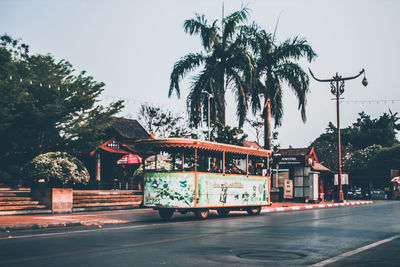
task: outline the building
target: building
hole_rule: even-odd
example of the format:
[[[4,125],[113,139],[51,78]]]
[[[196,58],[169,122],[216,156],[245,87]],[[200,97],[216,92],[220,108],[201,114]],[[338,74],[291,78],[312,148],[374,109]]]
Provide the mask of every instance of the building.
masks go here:
[[[137,120],[121,118],[116,118],[111,127],[107,132],[109,139],[97,148],[91,153],[92,161],[95,167],[93,168],[92,175],[99,184],[102,189],[137,189],[137,182],[133,174],[140,165],[141,159],[139,156],[130,154],[128,150],[124,148],[124,144],[129,144],[136,140],[150,138],[150,135]],[[122,160],[120,160],[124,155],[129,155],[129,158],[126,157]]]
[[[305,148],[295,148],[281,149],[275,154],[272,175],[271,192],[279,192],[279,199],[293,199],[297,200],[317,202],[325,200],[328,197],[332,197],[333,191],[333,172],[329,169],[318,162],[317,156],[313,147],[309,147]]]

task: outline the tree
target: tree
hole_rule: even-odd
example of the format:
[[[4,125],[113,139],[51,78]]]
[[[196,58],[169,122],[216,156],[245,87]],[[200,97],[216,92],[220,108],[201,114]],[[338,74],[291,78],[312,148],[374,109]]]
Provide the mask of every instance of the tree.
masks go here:
[[[90,176],[86,168],[82,162],[76,158],[66,153],[58,152],[49,152],[37,156],[26,164],[23,171],[24,177],[28,184],[44,183],[53,187],[71,187],[88,184]]]
[[[53,56],[37,54],[33,55],[29,54],[29,47],[25,44],[21,44],[19,40],[15,40],[5,35],[0,37],[0,96],[0,147],[1,151],[0,155],[1,169],[5,169],[13,165],[20,165],[40,154],[52,151],[66,151],[78,154],[89,152],[95,147],[105,141],[105,131],[112,123],[112,116],[118,113],[123,107],[123,101],[112,102],[109,107],[104,107],[98,104],[98,97],[104,89],[104,83],[96,82],[93,77],[86,75],[85,70],[77,74],[69,62],[65,60],[56,61]]]
[[[397,122],[399,118],[389,115],[385,113],[378,118],[373,119],[368,115],[361,111],[355,123],[341,130],[342,152],[343,162],[343,170],[367,169],[373,166],[379,167],[390,166],[393,168],[398,168],[393,164],[397,161],[389,158],[397,154],[399,142],[396,137],[396,130],[400,130],[400,126]],[[326,132],[322,134],[315,140],[311,144],[315,149],[321,163],[330,168],[335,170],[338,164],[337,149],[337,129],[332,122],[329,122]],[[392,165],[387,163],[392,161]]]
[[[148,132],[152,132],[156,133],[158,137],[162,138],[173,137],[188,137],[197,139],[198,135],[197,131],[192,126],[184,117],[173,113],[172,111],[167,109],[163,109],[160,107],[146,104],[142,104],[138,113],[137,119],[144,127]]]
[[[203,108],[203,114],[207,114],[207,110],[211,108],[211,121],[214,122],[218,121],[225,126],[225,91],[230,88],[235,92],[238,106],[237,111],[237,115],[239,119],[239,126],[243,125],[245,118],[245,112],[248,100],[249,85],[252,67],[251,59],[245,46],[236,38],[239,29],[247,18],[249,10],[246,8],[239,10],[222,19],[222,29],[217,26],[217,21],[215,19],[210,25],[204,15],[196,14],[195,18],[184,21],[184,30],[191,35],[199,35],[204,49],[204,53],[191,53],[181,58],[174,66],[170,78],[170,84],[168,96],[171,97],[174,90],[179,98],[180,92],[179,82],[189,72],[199,69],[199,73],[194,77],[187,100],[189,119],[196,127],[202,119],[201,113]],[[208,107],[207,98],[205,91],[213,96]]]
[[[254,23],[251,26],[242,28],[241,42],[248,44],[251,49],[255,64],[252,76],[250,100],[253,112],[254,113],[261,109],[264,119],[264,148],[271,149],[272,138],[271,133],[271,115],[274,119],[275,127],[280,126],[283,114],[283,103],[282,99],[283,93],[283,82],[287,83],[298,99],[298,108],[301,112],[302,121],[306,122],[306,113],[305,109],[306,101],[306,95],[309,90],[309,79],[306,73],[297,62],[299,60],[304,57],[310,62],[315,59],[317,55],[305,39],[297,37],[287,40],[280,44],[276,44],[275,36],[268,33]],[[262,108],[260,102],[260,96],[264,97],[264,104]]]
[[[261,117],[259,119],[257,116],[257,118],[253,120],[249,119],[246,119],[246,122],[248,122],[250,126],[254,129],[256,137],[256,139],[257,143],[260,144],[260,139],[263,138],[262,128],[264,124]]]
[[[215,142],[222,143],[230,144],[234,145],[243,146],[243,141],[247,138],[247,134],[244,133],[242,129],[235,127],[231,128],[229,125],[225,126],[218,122],[216,122],[213,126],[211,133],[210,139]]]

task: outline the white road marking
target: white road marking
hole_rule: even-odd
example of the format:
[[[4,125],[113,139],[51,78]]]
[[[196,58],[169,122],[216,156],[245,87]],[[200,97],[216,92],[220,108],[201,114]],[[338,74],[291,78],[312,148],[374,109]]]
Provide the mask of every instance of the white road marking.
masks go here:
[[[325,266],[341,260],[345,258],[349,257],[364,251],[378,246],[385,243],[389,242],[395,239],[400,238],[400,234],[399,234],[386,239],[381,240],[371,244],[359,248],[342,254],[314,264],[309,266],[310,267],[316,267]]]
[[[140,225],[133,226],[117,227],[107,228],[95,229],[81,230],[58,233],[47,233],[37,234],[18,236],[13,236],[12,239],[19,239],[36,237],[53,236],[58,236],[74,234],[79,233],[85,233],[101,231],[113,230],[128,229],[133,229],[138,228],[136,229],[143,228],[149,228],[162,225],[166,225],[168,223],[160,223],[160,224]],[[5,238],[0,238],[0,240],[10,239],[7,237],[3,237]]]

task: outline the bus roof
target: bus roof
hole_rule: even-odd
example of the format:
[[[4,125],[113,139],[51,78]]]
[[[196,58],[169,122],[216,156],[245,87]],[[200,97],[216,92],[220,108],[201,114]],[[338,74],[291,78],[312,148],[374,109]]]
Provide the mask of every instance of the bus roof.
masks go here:
[[[162,138],[160,139],[145,139],[137,140],[134,144],[135,148],[141,150],[145,149],[148,150],[159,150],[165,148],[193,149],[197,148],[200,150],[220,152],[224,151],[229,153],[240,154],[247,154],[251,156],[268,157],[272,154],[270,150],[252,148],[233,145],[199,140],[195,139],[181,138]]]

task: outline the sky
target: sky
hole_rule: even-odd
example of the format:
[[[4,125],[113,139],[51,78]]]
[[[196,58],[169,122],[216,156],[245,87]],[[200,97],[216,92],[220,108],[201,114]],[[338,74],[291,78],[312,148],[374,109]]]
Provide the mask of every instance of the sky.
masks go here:
[[[196,13],[204,14],[209,21],[221,20],[223,0],[161,0],[131,1],[73,0],[0,0],[0,35],[6,33],[28,44],[32,53],[51,54],[58,60],[67,59],[77,71],[85,70],[96,80],[106,84],[102,99],[104,105],[118,99],[125,99],[125,107],[120,116],[135,117],[141,103],[155,104],[181,113],[186,112],[186,99],[191,79],[190,75],[181,82],[181,99],[174,96],[168,99],[169,79],[174,63],[188,53],[202,51],[200,37],[187,35],[183,30],[183,20],[193,18]],[[309,67],[317,77],[324,79],[330,78],[338,72],[343,77],[356,75],[364,68],[369,83],[366,88],[361,85],[362,77],[346,82],[340,109],[341,128],[349,126],[356,121],[359,112],[363,111],[375,118],[386,112],[400,112],[400,97],[398,91],[399,51],[400,1],[392,0],[260,0],[238,1],[224,1],[224,14],[228,15],[246,5],[251,11],[248,23],[255,21],[268,32],[273,32],[279,16],[276,38],[280,42],[298,36],[306,38],[319,56],[311,63],[300,61],[306,71]],[[302,122],[296,99],[290,88],[284,85],[284,114],[282,126],[276,129],[279,134],[278,142],[282,148],[307,146],[326,129],[329,122],[336,123],[336,106],[328,84],[315,81],[310,76],[310,92],[307,97],[307,122]],[[228,91],[226,108],[227,124],[237,126],[233,95]],[[251,140],[255,140],[254,130],[247,125],[243,128]]]

